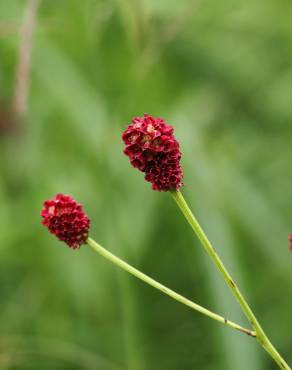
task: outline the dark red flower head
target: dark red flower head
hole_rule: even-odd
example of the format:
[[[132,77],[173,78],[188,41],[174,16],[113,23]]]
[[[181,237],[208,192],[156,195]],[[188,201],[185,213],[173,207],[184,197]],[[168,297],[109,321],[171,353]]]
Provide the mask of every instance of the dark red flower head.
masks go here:
[[[130,159],[132,165],[145,173],[145,179],[151,183],[154,190],[162,191],[177,190],[182,186],[182,170],[180,164],[181,154],[179,144],[176,140],[173,134],[173,130],[172,126],[166,124],[162,118],[155,118],[145,113],[144,117],[135,117],[122,135],[123,140],[126,146],[124,152]]]
[[[292,234],[289,235],[290,245],[290,250],[292,254]]]
[[[79,249],[81,245],[86,243],[89,231],[90,221],[84,212],[83,213],[82,205],[77,203],[74,199],[67,195],[62,194],[58,194],[51,200],[46,200],[44,203],[44,207],[41,212],[42,224],[48,228],[51,233],[55,235],[60,240],[65,242],[70,247],[74,249]]]

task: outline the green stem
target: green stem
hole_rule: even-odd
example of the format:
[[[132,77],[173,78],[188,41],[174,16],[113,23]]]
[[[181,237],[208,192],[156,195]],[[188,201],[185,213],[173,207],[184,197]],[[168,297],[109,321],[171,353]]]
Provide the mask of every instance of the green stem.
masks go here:
[[[255,330],[257,340],[276,362],[281,369],[290,370],[291,369],[272,344],[263,330],[250,307],[220,258],[215,249],[212,245],[199,223],[188,206],[181,192],[179,191],[172,191],[171,194],[193,230],[199,239],[216,266],[218,268],[227,284],[241,307],[243,312]]]
[[[177,301],[207,316],[212,319],[232,328],[248,335],[254,337],[256,336],[254,331],[244,328],[237,324],[215,313],[195,303],[181,295],[163,285],[158,282],[122,260],[104,248],[96,242],[91,238],[88,238],[87,243],[93,250],[97,252],[108,260],[134,276],[141,280]]]

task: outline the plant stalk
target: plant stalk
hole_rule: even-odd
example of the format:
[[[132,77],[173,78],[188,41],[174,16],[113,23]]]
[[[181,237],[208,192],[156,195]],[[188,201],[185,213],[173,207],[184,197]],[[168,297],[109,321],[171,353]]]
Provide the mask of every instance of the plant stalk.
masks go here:
[[[233,279],[224,265],[218,254],[206,235],[202,228],[187,204],[182,194],[179,190],[171,192],[172,196],[195,233],[208,254],[218,269],[237,300],[243,312],[256,332],[256,338],[261,345],[271,356],[281,369],[287,370],[291,370],[291,369],[272,344],[265,333],[247,302]]]
[[[223,324],[248,335],[252,337],[257,337],[254,331],[244,328],[241,326],[199,305],[179,294],[158,282],[130,265],[107,250],[100,245],[91,238],[87,238],[87,243],[93,250],[97,252],[111,262],[141,280],[165,294],[177,301],[197,311],[206,316]]]

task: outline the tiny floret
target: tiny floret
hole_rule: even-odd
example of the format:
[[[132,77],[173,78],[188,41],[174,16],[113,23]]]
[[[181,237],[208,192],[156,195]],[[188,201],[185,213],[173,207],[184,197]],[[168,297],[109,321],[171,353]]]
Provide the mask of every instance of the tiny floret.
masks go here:
[[[142,117],[135,117],[132,122],[123,133],[122,138],[125,144],[124,152],[129,158],[132,166],[145,173],[145,179],[152,184],[153,190],[163,191],[178,190],[182,185],[182,170],[180,164],[181,154],[179,144],[173,134],[173,127],[166,124],[164,120],[160,118],[155,118],[147,114]]]
[[[53,199],[45,201],[43,209],[41,210],[42,224],[49,229],[49,231],[57,237],[61,241],[65,242],[70,248],[79,249],[82,244],[85,244],[89,233],[90,221],[82,209],[82,205],[77,203],[72,197],[62,194],[57,194]]]

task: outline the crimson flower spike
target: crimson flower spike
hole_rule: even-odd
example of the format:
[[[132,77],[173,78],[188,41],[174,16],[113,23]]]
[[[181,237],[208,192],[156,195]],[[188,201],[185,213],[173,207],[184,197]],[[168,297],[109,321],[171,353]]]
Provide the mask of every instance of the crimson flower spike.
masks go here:
[[[136,168],[145,173],[145,180],[151,183],[153,190],[164,191],[178,190],[183,185],[182,182],[183,173],[180,164],[181,154],[179,144],[173,134],[173,127],[166,124],[164,120],[160,118],[155,118],[145,113],[143,117],[135,117],[132,122],[123,133],[122,138],[126,146],[124,152],[129,158],[132,165]]]
[[[90,221],[82,209],[82,205],[77,203],[74,199],[67,195],[61,194],[57,194],[52,200],[45,200],[43,209],[41,210],[42,224],[48,228],[50,232],[56,236],[61,241],[65,242],[70,248],[79,249],[82,244],[85,244],[89,234]]]

